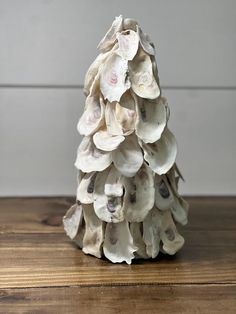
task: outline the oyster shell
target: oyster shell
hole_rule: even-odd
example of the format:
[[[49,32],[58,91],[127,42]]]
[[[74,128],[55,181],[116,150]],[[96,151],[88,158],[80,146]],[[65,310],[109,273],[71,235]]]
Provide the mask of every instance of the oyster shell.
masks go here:
[[[164,174],[169,171],[175,162],[176,157],[177,153],[177,144],[174,136],[170,131],[170,130],[166,128],[162,134],[161,138],[156,142],[154,143],[149,144],[142,142],[140,142],[144,152],[144,159],[146,160],[153,171],[160,175]]]
[[[170,208],[173,216],[176,221],[183,225],[186,225],[188,221],[188,212],[189,206],[187,202],[181,197],[179,196],[180,197],[175,197],[175,201],[174,202],[171,206]]]
[[[64,228],[66,232],[67,236],[69,236],[72,240],[75,238],[79,231],[79,229],[81,225],[83,216],[82,207],[81,205],[75,204],[72,206],[71,206],[69,210],[68,210],[63,218],[63,222]]]
[[[87,97],[90,94],[91,88],[97,75],[99,71],[100,66],[104,63],[107,57],[111,52],[110,51],[105,53],[100,53],[95,60],[90,66],[85,76],[84,88],[84,92]]]
[[[105,192],[105,186],[107,181],[110,185],[112,184],[108,177],[110,169],[106,169],[105,171],[101,172],[99,172],[96,178],[95,184],[94,195],[94,209],[96,214],[98,218],[106,222],[112,222],[117,223],[124,220],[123,205],[122,198],[121,196],[113,195],[106,195]],[[116,185],[116,181],[114,184]],[[113,193],[116,194],[118,193]]]
[[[134,177],[127,178],[123,178],[124,186],[125,190],[124,199],[124,204],[123,204],[125,216],[126,219],[131,222],[142,222],[148,213],[152,208],[154,204],[155,191],[154,186],[154,175],[151,169],[144,162],[143,164]]]
[[[125,18],[123,21],[123,29],[126,30],[131,30],[136,31],[137,27],[137,23],[138,25],[137,21],[131,18]]]
[[[133,59],[135,56],[138,50],[139,44],[139,38],[136,32],[132,30],[126,30],[120,33],[117,33],[116,37],[117,37],[119,49],[115,52],[124,59],[129,61]]]
[[[128,78],[128,61],[122,58],[118,55],[116,53],[112,53],[107,59],[105,63],[101,66],[100,77],[100,85],[101,91],[105,99],[109,100],[110,102],[115,101],[119,102],[121,97],[125,92],[126,90],[130,88],[130,82]]]
[[[124,189],[122,180],[122,176],[120,172],[116,169],[114,165],[111,165],[107,178],[105,183],[105,187],[104,191],[107,196],[117,196],[119,197],[123,196],[124,191],[122,190]]]
[[[146,217],[143,222],[143,239],[146,246],[146,252],[149,257],[153,258],[157,257],[158,254],[160,250],[160,236],[159,217],[158,212],[156,208],[152,208]]]
[[[85,204],[89,204],[93,203],[94,200],[93,199],[94,185],[97,173],[97,172],[92,171],[94,172],[86,173],[84,176],[78,186],[77,191],[77,200]]]
[[[142,29],[137,25],[137,31],[140,41],[142,47],[144,51],[150,55],[155,55],[155,49],[154,45],[151,40],[149,36],[147,34],[143,33]]]
[[[138,258],[142,258],[146,259],[149,258],[149,257],[146,252],[146,246],[143,239],[142,230],[143,228],[142,223],[132,222],[130,224],[130,232],[133,239],[134,246],[137,247],[137,251],[135,253],[135,257]]]
[[[147,99],[141,99],[135,98],[137,99],[136,103],[137,109],[136,132],[137,135],[143,142],[148,143],[153,143],[160,139],[161,136],[167,123],[167,108],[168,106],[165,98],[160,97],[155,101],[151,101]]]
[[[82,207],[83,207],[83,211],[85,222],[85,231],[83,239],[83,249],[82,249],[84,253],[93,255],[99,258],[101,258],[102,254],[102,246],[104,238],[104,222],[101,221],[96,215],[94,211],[93,206],[92,204],[83,204]]]
[[[78,132],[82,135],[87,136],[91,135],[92,134],[101,127],[104,123],[104,117],[105,107],[103,99],[101,95],[99,95],[99,91],[94,88],[93,89],[93,90],[86,100],[86,105],[85,110],[78,122],[77,127]]]
[[[160,210],[164,210],[168,209],[174,204],[175,200],[175,196],[174,196],[171,188],[165,175],[159,176],[160,175],[156,175],[155,178],[155,203],[156,207],[160,209]]]
[[[129,75],[131,83],[131,86],[133,90],[139,97],[144,98],[151,99],[155,99],[160,96],[160,90],[153,73],[153,69],[151,60],[149,55],[144,52],[140,47],[138,52],[133,60],[129,62]]]
[[[108,51],[106,50],[111,49],[114,44],[116,40],[116,33],[122,31],[123,25],[123,18],[121,14],[120,16],[116,17],[112,24],[110,28],[105,35],[98,45],[98,49],[103,52]]]
[[[125,139],[125,137],[121,135],[113,135],[109,134],[107,130],[100,130],[94,134],[93,137],[93,141],[97,148],[104,151],[111,151],[117,149],[117,148]]]
[[[119,103],[117,102],[112,102],[114,103],[107,102],[106,108],[105,111],[105,116],[106,124],[108,132],[112,135],[127,135],[131,134],[134,130],[135,128],[136,118],[137,116],[135,106],[135,101],[133,97],[130,92],[131,91],[126,91],[121,98]]]
[[[75,162],[75,166],[76,168],[81,170],[84,172],[101,171],[105,169],[110,165],[112,161],[112,157],[110,152],[106,152],[98,149],[94,144],[91,137],[84,137],[81,142],[81,143],[78,148],[76,161]]]
[[[173,255],[182,247],[184,243],[184,239],[178,232],[172,218],[171,213],[169,210],[167,211],[158,211],[159,220],[160,232],[160,237],[163,244],[162,250],[167,253],[170,255]]]
[[[124,142],[122,142],[116,151],[111,152],[112,156],[112,159],[115,166],[121,173],[122,174],[127,177],[131,177],[135,175],[142,165],[143,163],[143,155],[140,147],[134,134],[130,134],[132,135],[127,136]]]
[[[104,254],[108,259],[114,263],[120,263],[124,261],[128,264],[131,264],[131,262],[134,257],[134,253],[137,249],[133,242],[133,239],[131,235],[127,221],[123,221],[118,223],[107,223],[106,228],[105,235],[104,244],[103,248]]]

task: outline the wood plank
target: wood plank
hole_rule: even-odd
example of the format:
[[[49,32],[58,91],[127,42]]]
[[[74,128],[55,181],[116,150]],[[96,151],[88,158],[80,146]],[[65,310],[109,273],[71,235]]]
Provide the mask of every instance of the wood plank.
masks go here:
[[[191,238],[197,236],[193,233],[188,233],[188,238],[185,246],[177,255],[173,257],[161,255],[155,260],[151,261],[137,261],[130,266],[123,264],[112,264],[106,260],[100,259],[85,255],[70,242],[65,235],[56,234],[52,235],[48,234],[28,234],[1,236],[1,242],[5,242],[0,248],[0,288],[29,287],[59,286],[82,285],[105,285],[136,284],[183,284],[236,283],[236,269],[235,264],[236,258],[235,245],[235,235],[227,236],[225,240],[229,241],[232,245],[223,245],[223,240],[211,246],[211,243],[218,239],[214,237],[213,231],[208,238],[208,233],[199,237],[203,242],[208,243],[208,246],[201,243],[196,243],[196,239],[191,245]]]
[[[81,139],[76,130],[76,124],[83,110],[85,99],[81,90],[35,89],[1,89],[0,94],[0,141],[1,145],[0,164],[0,196],[57,195],[70,195],[76,192],[76,170],[74,164],[77,148]],[[186,180],[186,184],[181,184],[180,188],[182,193],[189,195],[236,195],[236,169],[235,165],[236,147],[235,127],[236,105],[236,91],[181,91],[167,90],[163,92],[168,99],[171,111],[169,126],[176,136],[179,148],[177,158],[180,167]]]
[[[58,233],[56,232],[63,233],[62,222],[62,218],[66,211],[71,205],[75,200],[72,198],[0,198],[0,233]]]
[[[49,1],[41,0],[29,2],[28,0],[1,1],[0,41],[3,48],[0,53],[0,84],[82,84],[85,72],[97,53],[96,46],[109,27],[114,17],[122,12],[127,17],[133,17],[139,20],[145,32],[149,33],[157,48],[159,69],[162,84],[174,86],[236,86],[235,58],[236,42],[235,32],[236,20],[236,4],[234,0],[220,1],[222,0],[194,1],[181,0],[177,1],[163,1],[149,0],[148,3],[142,0],[137,6],[137,1],[133,0],[107,1],[98,6],[96,0],[84,1],[71,0],[69,3],[63,0]]]
[[[119,313],[160,313],[173,314],[210,313],[214,314],[221,313],[235,313],[236,303],[236,285],[224,285],[218,286],[214,285],[208,286],[194,285],[184,286],[161,286],[140,286],[96,287],[76,287],[24,289],[10,289],[0,290],[0,305],[2,313],[6,313],[10,314],[17,313],[42,313],[46,314],[75,313],[82,313],[91,314],[96,313],[100,314]]]
[[[235,206],[236,198],[189,198],[192,216],[189,226],[181,230],[186,238],[186,243],[184,247],[177,255],[172,257],[161,255],[154,261],[138,261],[130,266],[123,264],[114,265],[106,260],[100,260],[93,257],[84,255],[64,234],[61,224],[61,217],[72,200],[63,198],[41,199],[14,199],[0,199],[0,208],[1,231],[0,240],[0,288],[56,286],[83,285],[154,284],[189,284],[236,283],[236,268],[235,264],[236,258]]]
[[[0,198],[0,233],[64,233],[62,226],[62,217],[74,201],[74,197],[69,197],[37,198]],[[220,231],[229,230],[235,231],[236,197],[187,197],[188,202],[190,203],[189,224],[180,229],[182,233],[188,230],[201,230],[205,231],[210,230]]]

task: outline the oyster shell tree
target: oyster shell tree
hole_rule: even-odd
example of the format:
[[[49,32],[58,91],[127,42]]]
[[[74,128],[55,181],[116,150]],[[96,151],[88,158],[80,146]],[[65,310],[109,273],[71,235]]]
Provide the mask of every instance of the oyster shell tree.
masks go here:
[[[75,165],[78,170],[78,184],[76,204],[71,207],[63,218],[64,227],[67,234],[85,253],[101,258],[103,256],[115,263],[125,262],[129,264],[136,258],[156,258],[159,252],[173,255],[183,246],[184,242],[175,225],[179,223],[183,225],[187,223],[188,205],[178,193],[178,183],[182,176],[176,164],[177,144],[174,136],[168,127],[169,109],[166,98],[162,97],[155,57],[155,48],[148,35],[144,33],[136,21],[119,16],[114,21],[111,27],[98,46],[100,53],[88,70],[85,79],[84,91],[86,96],[85,110],[78,123],[77,130],[84,137],[78,148]]]

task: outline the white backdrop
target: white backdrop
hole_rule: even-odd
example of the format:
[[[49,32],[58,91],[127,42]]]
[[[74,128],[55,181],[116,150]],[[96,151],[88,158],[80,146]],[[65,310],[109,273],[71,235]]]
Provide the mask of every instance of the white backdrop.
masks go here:
[[[160,77],[164,93],[168,99],[171,111],[170,127],[177,137],[179,149],[178,162],[187,181],[182,186],[182,193],[190,195],[231,195],[236,194],[236,57],[236,1],[232,0],[180,0],[146,1],[122,0],[118,1],[104,0],[77,1],[73,0],[0,0],[0,192],[0,196],[25,195],[70,195],[75,193],[76,175],[73,165],[75,159],[77,147],[81,139],[76,131],[76,123],[83,110],[85,98],[81,88],[86,70],[97,54],[96,46],[110,25],[114,17],[120,14],[137,19],[145,32],[149,33],[156,46]]]

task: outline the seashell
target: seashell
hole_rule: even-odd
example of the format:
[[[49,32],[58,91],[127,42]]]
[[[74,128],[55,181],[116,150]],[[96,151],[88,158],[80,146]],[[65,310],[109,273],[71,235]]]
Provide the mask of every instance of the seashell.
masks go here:
[[[116,33],[122,31],[123,25],[123,18],[121,14],[120,16],[116,17],[107,33],[105,35],[98,45],[98,49],[103,52],[108,51],[106,50],[111,49],[114,44],[116,40]]]
[[[131,91],[126,91],[121,98],[120,102],[113,103],[107,102],[107,104],[105,110],[105,117],[108,133],[114,135],[127,135],[131,134],[134,130],[135,128],[136,118],[137,116],[135,106],[135,101],[133,97],[130,92]]]
[[[123,221],[124,217],[123,210],[122,198],[118,196],[112,196],[114,195],[109,196],[105,194],[105,185],[107,181],[110,169],[107,169],[103,172],[98,173],[95,181],[94,198],[94,209],[97,216],[99,218],[104,221],[117,223],[121,221]],[[109,184],[111,184],[111,181],[108,181]]]
[[[187,202],[181,197],[179,196],[180,197],[175,197],[174,203],[172,204],[170,208],[173,216],[176,221],[183,225],[186,225],[188,221],[188,212],[189,206]]]
[[[127,75],[128,71],[128,61],[122,58],[118,55],[116,53],[112,53],[107,59],[105,63],[101,66],[100,79],[100,88],[104,98],[109,100],[110,102],[115,101],[119,102],[121,97],[127,89],[129,89],[131,85]]]
[[[108,259],[114,263],[120,263],[124,261],[128,264],[131,264],[131,262],[134,257],[134,253],[137,249],[133,242],[133,239],[131,235],[127,221],[123,221],[115,224],[113,223],[108,223],[106,226],[104,243],[103,248],[104,254]]]
[[[163,248],[162,246],[163,251],[170,255],[173,255],[183,246],[184,242],[184,238],[179,234],[173,221],[172,216],[170,211],[162,211],[162,212],[157,210],[159,219],[160,237],[163,244]]]
[[[142,232],[142,223],[132,222],[130,224],[130,232],[133,239],[134,246],[138,247],[137,248],[137,250],[135,253],[135,258],[142,258],[146,259],[149,257],[146,252],[146,246],[143,239]]]
[[[166,128],[162,134],[161,138],[156,142],[154,143],[148,144],[140,141],[140,143],[143,149],[144,153],[144,158],[148,163],[152,170],[156,173],[160,175],[165,174],[173,165],[175,161],[177,153],[177,144],[174,136],[170,131],[170,130]]]
[[[150,58],[152,63],[152,66],[153,74],[155,78],[158,85],[159,87],[160,85],[160,83],[158,73],[157,62],[156,64],[155,56],[152,56],[151,54]],[[161,94],[161,88],[160,90],[160,96]],[[169,116],[168,117],[169,119]]]
[[[155,55],[155,49],[154,45],[151,40],[149,36],[147,34],[143,33],[142,29],[137,25],[137,31],[140,41],[140,43],[144,51],[150,55]]]
[[[140,147],[134,134],[130,134],[132,135],[127,136],[124,142],[121,143],[117,150],[112,152],[112,159],[115,166],[121,173],[122,174],[127,177],[131,177],[135,175],[142,165],[143,163],[143,155]]]
[[[76,162],[75,161],[75,166],[76,168],[81,170],[86,173],[94,171],[101,171],[105,169],[111,164],[112,160],[112,156],[110,152],[106,152],[98,149],[94,144],[91,137],[84,137],[81,142],[81,143],[78,148]]]
[[[137,23],[138,24],[136,20],[129,18],[125,18],[123,21],[123,29],[126,30],[131,30],[136,31],[137,27]]]
[[[143,142],[148,143],[153,143],[158,140],[159,140],[162,134],[167,123],[167,108],[168,106],[165,98],[160,97],[156,101],[152,101],[145,99],[141,99],[136,97],[137,101],[136,102],[137,110],[136,131],[135,131],[137,135]]]
[[[97,148],[104,151],[111,151],[116,149],[120,144],[122,142],[125,140],[125,137],[121,135],[113,135],[109,134],[107,130],[100,130],[94,134],[93,137],[93,141]]]
[[[97,75],[99,71],[100,66],[104,63],[111,52],[110,51],[108,52],[99,54],[92,64],[90,66],[85,76],[84,88],[84,92],[87,97],[90,94],[91,88]]]
[[[139,49],[139,50],[135,57],[132,61],[129,62],[129,77],[131,82],[131,86],[134,92],[141,98],[154,99],[160,96],[160,90],[153,73],[152,63],[149,55],[148,55],[141,49]]]
[[[154,175],[151,169],[144,162],[143,164],[134,177],[128,178],[123,178],[124,186],[125,190],[123,207],[124,207],[125,218],[131,222],[142,222],[148,213],[152,208],[154,204],[155,193],[154,184]]]
[[[77,188],[77,200],[84,204],[89,204],[93,203],[93,199],[94,185],[97,173],[97,172],[92,171],[94,172],[87,173],[85,174]]]
[[[163,176],[156,175],[155,178],[155,204],[158,209],[163,210],[169,209],[173,204],[175,202],[175,198],[173,194],[172,190],[165,175],[161,175]]]
[[[124,31],[116,34],[116,37],[118,41],[118,45],[119,47],[116,53],[124,59],[127,60],[133,60],[138,50],[139,44],[139,37],[135,31],[131,30],[126,30]]]
[[[123,189],[122,176],[118,170],[113,166],[115,165],[111,165],[110,170],[107,177],[105,184],[105,188],[104,191],[107,196],[115,196],[119,197],[123,196]]]
[[[63,218],[63,222],[64,228],[66,232],[67,236],[68,236],[73,240],[76,236],[77,235],[82,222],[83,214],[82,210],[82,206],[77,204],[73,204],[75,205],[71,206],[69,210],[68,210]]]
[[[88,136],[92,134],[97,130],[103,125],[105,121],[104,120],[105,107],[103,99],[101,95],[99,95],[99,92],[93,88],[93,90],[91,94],[87,97],[85,110],[80,119],[77,125],[77,129],[80,134],[86,136]]]
[[[82,249],[84,253],[93,255],[99,258],[101,258],[102,254],[102,247],[104,236],[104,222],[101,221],[96,215],[92,204],[83,204],[82,207],[83,207],[83,211],[85,223],[85,232],[83,240],[83,249]]]
[[[143,239],[146,246],[146,252],[148,256],[149,257],[153,258],[157,257],[158,254],[160,250],[160,234],[159,221],[159,217],[157,209],[153,208],[154,209],[151,209],[146,217],[143,222]]]

